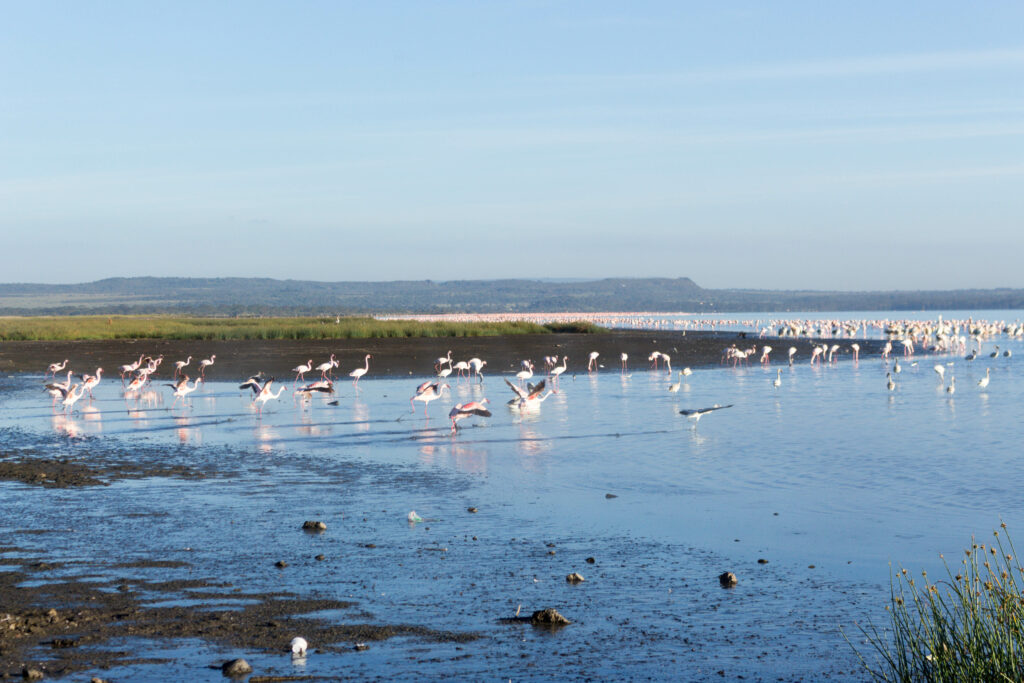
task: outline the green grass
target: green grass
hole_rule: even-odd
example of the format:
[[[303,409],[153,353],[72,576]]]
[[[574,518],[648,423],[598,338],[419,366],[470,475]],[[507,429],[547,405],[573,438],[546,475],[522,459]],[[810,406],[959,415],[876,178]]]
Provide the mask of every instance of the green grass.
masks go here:
[[[947,578],[932,583],[924,572],[919,581],[902,568],[891,582],[890,633],[882,633],[873,625],[860,629],[877,656],[873,664],[857,651],[872,679],[888,681],[1022,681],[1024,677],[1024,603],[1021,593],[1024,574],[1008,534],[995,531],[993,542],[987,546],[974,542],[966,549],[955,574],[946,563]]]
[[[558,332],[595,333],[603,329],[586,322],[543,325],[525,322],[425,322],[402,320],[383,321],[365,317],[275,318],[220,318],[141,316],[61,316],[57,317],[0,317],[0,341],[49,341],[139,339],[210,340],[272,340],[359,339],[401,337],[465,337],[543,334]]]

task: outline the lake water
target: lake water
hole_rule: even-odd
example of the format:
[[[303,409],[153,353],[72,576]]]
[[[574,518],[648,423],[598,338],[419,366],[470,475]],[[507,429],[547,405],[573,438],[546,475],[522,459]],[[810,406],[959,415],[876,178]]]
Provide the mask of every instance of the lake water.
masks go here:
[[[840,628],[858,640],[853,621],[885,623],[890,564],[941,571],[940,552],[955,558],[975,534],[985,537],[1004,520],[1012,532],[1024,525],[1024,464],[1020,461],[1023,342],[1000,336],[986,342],[978,360],[922,354],[904,360],[895,391],[886,390],[887,365],[876,357],[821,366],[807,364],[697,369],[674,395],[666,390],[676,378],[650,371],[567,374],[539,410],[523,414],[504,405],[512,394],[498,376],[483,383],[452,382],[452,394],[411,415],[409,399],[420,380],[367,378],[358,387],[340,381],[336,407],[317,397],[307,406],[285,395],[258,415],[234,382],[210,381],[182,408],[163,387],[139,401],[123,399],[120,382],[106,380],[71,418],[52,412],[37,375],[7,378],[0,396],[0,432],[9,451],[88,458],[95,449],[142,450],[177,464],[214,463],[229,474],[196,481],[157,478],[118,482],[111,486],[55,490],[0,482],[0,545],[15,545],[70,564],[97,557],[186,559],[188,570],[135,570],[143,577],[217,576],[252,590],[287,589],[358,601],[362,620],[478,632],[485,637],[458,647],[401,637],[373,644],[367,652],[314,653],[299,668],[281,653],[237,651],[207,643],[134,643],[141,651],[174,658],[173,665],[137,665],[96,673],[116,679],[159,680],[171,675],[217,678],[204,667],[219,659],[243,655],[263,674],[374,678],[573,679],[614,677],[699,680],[805,678],[864,679]],[[519,607],[525,612],[553,606],[576,623],[555,633],[497,623]],[[493,417],[469,419],[454,436],[445,417],[452,404],[489,398]],[[692,424],[678,410],[732,404]],[[314,537],[296,530],[306,518],[326,520],[328,531]],[[939,362],[957,379],[957,392],[950,397],[933,368]],[[715,577],[726,569],[737,573],[739,586],[722,591]],[[574,587],[563,578],[575,570],[588,580]],[[989,359],[994,343],[1014,357]],[[991,384],[983,391],[975,383],[991,368]],[[405,516],[413,509],[427,521],[410,525]],[[37,537],[17,533],[24,529],[57,530]],[[279,558],[291,564],[284,572],[272,566]],[[132,574],[96,569],[101,576]]]

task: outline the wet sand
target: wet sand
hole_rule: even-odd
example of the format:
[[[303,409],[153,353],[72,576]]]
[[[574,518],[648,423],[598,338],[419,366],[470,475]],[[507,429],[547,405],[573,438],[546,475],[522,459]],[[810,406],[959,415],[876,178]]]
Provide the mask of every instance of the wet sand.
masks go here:
[[[363,364],[364,354],[372,354],[368,376],[432,375],[433,363],[450,349],[455,361],[478,357],[488,361],[484,375],[519,371],[521,359],[532,359],[541,373],[544,355],[569,356],[569,374],[585,372],[590,352],[599,351],[599,362],[607,371],[620,369],[620,353],[628,353],[630,370],[647,369],[649,353],[656,350],[669,354],[674,368],[711,366],[721,363],[723,349],[734,343],[741,347],[772,345],[774,362],[784,362],[787,348],[794,346],[801,350],[796,358],[808,360],[813,339],[760,339],[744,333],[728,332],[636,331],[618,330],[597,334],[562,334],[443,338],[389,338],[358,340],[272,341],[252,340],[228,341],[129,340],[58,342],[0,342],[0,373],[44,373],[49,364],[69,359],[68,369],[90,373],[97,367],[105,368],[105,377],[117,377],[117,367],[137,360],[140,355],[166,357],[158,376],[165,377],[173,373],[173,361],[194,357],[185,372],[195,377],[199,360],[216,354],[215,364],[207,371],[210,378],[244,378],[259,371],[278,378],[293,377],[290,369],[311,359],[316,366],[334,353],[341,363],[335,374],[342,377]],[[882,342],[874,340],[857,340],[865,357],[879,352]],[[824,340],[841,345],[840,357],[849,357],[850,340]]]

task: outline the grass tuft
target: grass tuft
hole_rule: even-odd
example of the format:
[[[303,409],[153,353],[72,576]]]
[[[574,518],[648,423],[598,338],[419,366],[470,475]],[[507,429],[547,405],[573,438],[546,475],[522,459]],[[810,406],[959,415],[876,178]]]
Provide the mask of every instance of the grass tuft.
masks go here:
[[[1024,601],[1021,594],[1023,571],[1004,523],[989,545],[973,542],[964,553],[954,572],[943,557],[947,578],[933,583],[924,572],[918,580],[904,568],[891,577],[890,628],[883,632],[873,625],[858,627],[878,657],[872,664],[857,650],[860,660],[874,680],[889,681],[1024,681]]]

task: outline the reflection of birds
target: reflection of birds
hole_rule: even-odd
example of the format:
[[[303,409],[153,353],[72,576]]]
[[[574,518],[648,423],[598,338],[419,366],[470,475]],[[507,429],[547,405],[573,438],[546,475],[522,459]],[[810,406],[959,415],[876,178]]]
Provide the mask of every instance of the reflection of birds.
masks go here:
[[[734,404],[722,405],[715,404],[711,407],[699,409],[691,409],[681,410],[680,414],[685,416],[694,422],[694,426],[699,421],[701,417],[717,410],[733,407]]]
[[[461,420],[474,415],[484,417],[490,417],[492,414],[484,405],[489,402],[486,398],[480,400],[482,401],[455,405],[449,413],[449,417],[452,422],[452,432],[457,431],[457,422]]]

